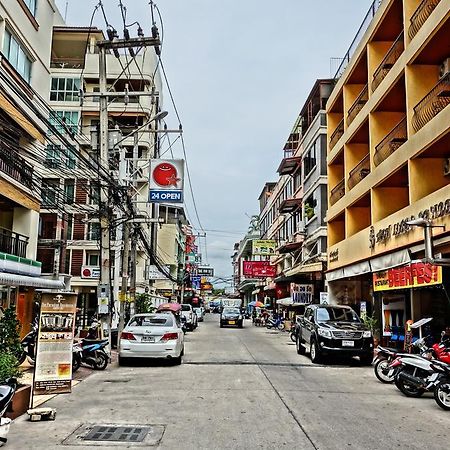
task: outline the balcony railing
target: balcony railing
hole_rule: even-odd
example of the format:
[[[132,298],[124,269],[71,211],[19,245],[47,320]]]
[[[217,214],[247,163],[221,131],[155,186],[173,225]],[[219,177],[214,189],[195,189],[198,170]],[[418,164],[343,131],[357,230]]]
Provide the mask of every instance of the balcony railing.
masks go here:
[[[350,125],[357,115],[368,101],[368,84],[366,84],[357,98],[348,111],[347,120],[347,125]]]
[[[330,205],[334,205],[335,203],[345,195],[345,179],[343,179],[331,190],[330,195]]]
[[[413,124],[415,131],[419,130],[431,120],[450,103],[450,73],[446,73],[448,74],[442,77],[432,90],[414,107]]]
[[[356,165],[354,169],[352,169],[349,175],[348,184],[348,188],[351,189],[357,185],[361,181],[370,173],[370,155],[368,154]]]
[[[32,189],[33,181],[33,169],[16,151],[12,150],[2,143],[0,143],[0,171],[3,172],[28,188]]]
[[[393,153],[402,145],[406,142],[407,138],[407,123],[406,117],[400,121],[379,144],[375,147],[374,160],[374,164],[377,166],[386,159]]]
[[[414,37],[426,21],[438,4],[439,4],[440,0],[423,0],[418,7],[412,16],[410,20],[410,24],[408,32],[410,39],[413,39]]]
[[[342,119],[337,126],[335,130],[332,134],[330,138],[330,144],[329,142],[330,150],[336,145],[336,144],[342,136],[344,133],[344,119]]]
[[[373,79],[371,87],[373,93],[389,72],[393,66],[404,50],[404,36],[403,31],[397,38],[390,48],[380,64],[373,75]]]
[[[25,258],[29,238],[28,237],[11,231],[0,227],[0,251],[9,254],[16,256]]]

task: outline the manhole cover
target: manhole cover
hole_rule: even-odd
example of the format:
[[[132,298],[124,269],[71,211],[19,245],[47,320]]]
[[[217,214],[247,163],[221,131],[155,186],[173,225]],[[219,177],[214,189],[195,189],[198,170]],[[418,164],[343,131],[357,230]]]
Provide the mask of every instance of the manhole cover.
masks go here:
[[[142,442],[150,430],[150,427],[141,427],[109,426],[94,426],[90,432],[85,437],[84,435],[83,440],[98,441],[134,442]]]

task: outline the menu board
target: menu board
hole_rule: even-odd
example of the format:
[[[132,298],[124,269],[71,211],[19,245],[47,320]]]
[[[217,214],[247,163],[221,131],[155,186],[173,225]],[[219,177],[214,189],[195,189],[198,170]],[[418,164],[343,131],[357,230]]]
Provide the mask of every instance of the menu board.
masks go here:
[[[35,371],[33,387],[33,393],[37,395],[50,393],[54,394],[71,392],[72,370],[72,348],[74,336],[77,297],[73,294],[43,294],[41,302]]]

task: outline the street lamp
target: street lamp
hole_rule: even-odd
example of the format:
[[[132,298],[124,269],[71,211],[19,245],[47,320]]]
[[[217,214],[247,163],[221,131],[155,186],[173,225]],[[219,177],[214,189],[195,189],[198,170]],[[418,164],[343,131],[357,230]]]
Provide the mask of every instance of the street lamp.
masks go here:
[[[445,266],[450,266],[450,258],[435,258],[433,253],[432,230],[434,228],[442,228],[445,230],[445,225],[433,225],[431,220],[423,218],[418,218],[406,222],[407,225],[411,226],[415,226],[423,228],[424,232],[425,257],[425,261],[434,264]]]

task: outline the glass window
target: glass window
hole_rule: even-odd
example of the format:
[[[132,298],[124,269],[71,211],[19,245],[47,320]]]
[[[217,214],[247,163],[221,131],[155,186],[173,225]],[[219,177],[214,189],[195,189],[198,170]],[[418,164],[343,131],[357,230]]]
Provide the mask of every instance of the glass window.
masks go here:
[[[317,308],[317,321],[321,322],[332,321],[342,321],[349,322],[347,321],[357,322],[361,322],[355,312],[351,309],[330,307],[324,308]]]
[[[305,156],[303,160],[304,162],[304,175],[305,177],[315,168],[316,164],[316,141],[308,151]]]
[[[97,253],[92,252],[88,252],[86,256],[86,259],[87,265],[92,266],[99,266],[99,254]]]
[[[42,199],[42,206],[56,206],[58,202],[57,189],[58,180],[43,180],[42,183],[41,195]]]
[[[160,315],[137,316],[133,317],[127,326],[159,326],[170,327],[174,326],[173,316],[168,314]]]
[[[52,78],[51,82],[50,99],[51,101],[74,102],[79,101],[80,78]]]
[[[79,115],[78,111],[53,111],[50,115],[49,120],[51,124],[55,127],[58,132],[62,134],[66,134],[67,130],[72,134],[76,134],[78,129],[78,125]],[[50,136],[53,132],[49,129],[48,133]]]
[[[59,166],[60,160],[60,155],[61,147],[58,145],[48,144],[46,150],[46,157],[44,163],[45,166],[51,168],[55,168]]]
[[[99,240],[100,238],[100,233],[101,229],[100,228],[100,223],[96,222],[93,222],[88,224],[88,240]]]
[[[23,0],[25,4],[28,8],[32,15],[35,16],[36,12],[36,1],[38,0]]]
[[[31,67],[32,63],[26,51],[12,34],[9,30],[5,30],[4,44],[3,48],[3,52],[6,57],[10,63],[25,80],[29,84],[31,77]]]
[[[65,184],[64,188],[65,192],[65,200],[66,204],[71,204],[74,202],[75,190],[75,184],[74,180],[65,180]]]

